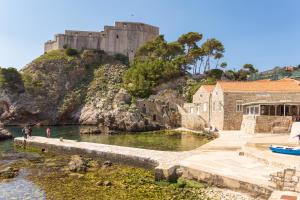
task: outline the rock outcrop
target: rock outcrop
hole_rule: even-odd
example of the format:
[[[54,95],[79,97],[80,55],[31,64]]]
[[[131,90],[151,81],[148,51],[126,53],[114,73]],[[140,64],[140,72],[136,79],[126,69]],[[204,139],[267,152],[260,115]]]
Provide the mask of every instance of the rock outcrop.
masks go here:
[[[180,122],[180,117],[178,113],[176,104],[180,104],[185,100],[176,89],[177,82],[162,85],[162,88],[157,87],[154,92],[157,94],[145,99],[134,99],[122,86],[122,78],[124,73],[128,67],[121,62],[112,57],[100,51],[86,50],[80,54],[73,56],[67,56],[63,50],[49,52],[36,59],[21,70],[18,85],[14,84],[14,90],[3,85],[0,89],[0,121],[8,125],[22,124],[26,123],[44,125],[73,124],[98,125],[99,129],[94,132],[98,133],[103,132],[110,133],[118,131],[145,131],[178,126]],[[179,81],[181,85],[186,80],[182,79]]]
[[[13,136],[12,135],[9,131],[3,128],[0,128],[0,142],[1,140],[12,139]]]
[[[78,155],[75,155],[71,156],[71,159],[68,165],[69,166],[69,170],[73,172],[86,172],[87,170],[87,161],[85,159]]]
[[[19,169],[17,168],[11,167],[7,167],[1,170],[0,171],[0,180],[3,179],[10,179],[16,177],[19,173]]]

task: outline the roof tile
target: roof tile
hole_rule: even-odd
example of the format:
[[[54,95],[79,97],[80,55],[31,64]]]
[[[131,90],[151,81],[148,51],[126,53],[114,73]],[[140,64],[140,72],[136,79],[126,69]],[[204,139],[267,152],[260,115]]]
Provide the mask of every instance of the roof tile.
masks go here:
[[[251,81],[219,81],[218,83],[223,90],[223,91],[232,92],[245,92],[243,91],[250,92],[300,92],[300,87],[298,81],[297,81],[293,79],[280,79],[282,80],[274,81],[267,80]]]

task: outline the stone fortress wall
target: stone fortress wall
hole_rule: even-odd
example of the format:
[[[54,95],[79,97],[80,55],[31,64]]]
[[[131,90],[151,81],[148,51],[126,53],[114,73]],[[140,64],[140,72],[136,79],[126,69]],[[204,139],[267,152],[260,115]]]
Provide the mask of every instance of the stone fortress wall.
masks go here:
[[[143,23],[125,22],[116,22],[114,26],[105,26],[103,31],[99,32],[87,31],[66,30],[64,34],[56,34],[54,40],[47,41],[44,46],[44,52],[48,52],[52,50],[63,49],[64,47],[68,47],[73,48],[78,50],[89,49],[102,50],[109,54],[115,54],[119,53],[128,56],[129,60],[133,60],[135,52],[141,46],[146,42],[151,40],[155,38],[159,35],[159,28],[154,26],[148,25]]]

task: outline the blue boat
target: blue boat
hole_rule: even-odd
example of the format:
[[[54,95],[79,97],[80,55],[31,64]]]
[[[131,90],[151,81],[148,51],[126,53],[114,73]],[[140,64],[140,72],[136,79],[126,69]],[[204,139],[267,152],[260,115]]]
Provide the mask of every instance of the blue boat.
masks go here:
[[[295,147],[281,146],[272,145],[269,147],[272,152],[276,153],[287,154],[292,155],[296,155],[300,156],[300,149],[299,147]]]

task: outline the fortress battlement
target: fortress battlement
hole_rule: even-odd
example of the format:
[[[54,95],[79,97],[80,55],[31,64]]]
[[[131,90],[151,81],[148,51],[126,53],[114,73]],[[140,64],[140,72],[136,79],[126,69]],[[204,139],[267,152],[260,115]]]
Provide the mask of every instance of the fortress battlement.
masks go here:
[[[79,50],[89,49],[102,50],[110,54],[122,54],[128,56],[129,60],[133,60],[136,50],[146,42],[151,40],[155,38],[159,35],[159,28],[154,26],[142,23],[132,22],[115,22],[115,26],[104,26],[104,31],[97,32],[93,31],[66,30],[64,34],[56,34],[54,40],[50,40],[45,43],[44,48],[44,52],[48,52],[52,50],[63,49],[64,47],[68,47],[73,48]]]

